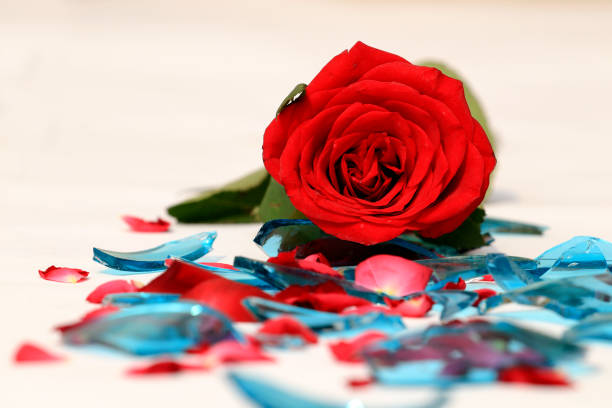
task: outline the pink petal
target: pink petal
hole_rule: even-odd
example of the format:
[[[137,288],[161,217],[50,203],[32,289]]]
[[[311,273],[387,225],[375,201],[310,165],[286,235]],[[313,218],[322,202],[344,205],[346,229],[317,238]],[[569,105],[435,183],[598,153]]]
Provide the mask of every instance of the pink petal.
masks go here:
[[[113,281],[106,282],[100,285],[96,288],[87,296],[86,301],[93,303],[101,303],[105,296],[109,294],[120,293],[136,292],[138,289],[133,281],[129,282],[125,280],[111,280]]]
[[[273,358],[263,353],[259,347],[251,342],[247,343],[242,343],[235,340],[225,340],[214,345],[208,350],[204,356],[204,365],[207,367],[211,367],[226,363],[254,362],[261,361],[274,361]]]
[[[422,317],[426,315],[433,305],[433,301],[427,295],[423,294],[423,295],[406,300],[392,308],[395,312],[399,312],[403,317]]]
[[[148,221],[141,218],[127,215],[122,216],[123,221],[127,223],[132,231],[139,232],[167,232],[171,224],[167,221],[163,220],[159,218],[155,221]]]
[[[89,273],[80,269],[60,267],[51,266],[43,271],[39,269],[39,274],[43,279],[53,281],[65,283],[77,283],[86,280]]]
[[[394,296],[403,296],[424,290],[433,271],[427,267],[401,257],[390,255],[376,255],[369,258],[357,265],[355,272],[355,283],[363,287],[379,292]]]
[[[26,342],[20,345],[16,352],[14,356],[14,361],[17,363],[46,362],[55,362],[64,360],[64,358],[53,354],[31,343]]]
[[[148,375],[171,374],[186,371],[204,371],[208,369],[202,365],[189,364],[168,360],[161,360],[148,365],[129,369],[127,373],[130,375]]]

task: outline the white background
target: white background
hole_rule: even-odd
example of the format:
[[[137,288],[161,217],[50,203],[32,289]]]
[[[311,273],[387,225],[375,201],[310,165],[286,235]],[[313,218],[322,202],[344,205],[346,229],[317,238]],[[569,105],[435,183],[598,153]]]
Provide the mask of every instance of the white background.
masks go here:
[[[299,82],[308,82],[330,58],[359,40],[416,61],[431,57],[448,62],[466,77],[483,102],[498,139],[498,164],[488,211],[492,215],[545,224],[551,228],[544,237],[499,237],[495,248],[513,255],[533,256],[574,235],[589,234],[612,240],[611,140],[612,48],[611,2],[455,2],[279,0],[237,1],[17,1],[0,0],[0,233],[2,335],[0,342],[2,406],[159,406],[230,407],[248,404],[227,385],[223,370],[208,374],[134,380],[122,374],[134,360],[87,354],[63,348],[52,326],[72,320],[91,308],[83,299],[97,285],[109,279],[91,259],[91,246],[122,250],[144,249],[165,240],[212,228],[207,226],[177,226],[166,236],[130,234],[118,217],[126,213],[149,217],[165,214],[164,209],[199,188],[220,184],[260,166],[262,133],[283,97]],[[279,364],[248,368],[312,395],[340,399],[355,396],[382,404],[417,400],[414,389],[373,389],[356,393],[344,385],[347,378],[365,375],[363,368],[334,364],[324,346],[279,357]],[[607,385],[612,377],[612,352],[601,346],[587,355],[600,371],[580,379],[572,390],[552,390],[507,386],[463,387],[453,394],[450,406],[498,405],[610,406]],[[258,226],[220,226],[215,254],[264,257],[250,241]],[[30,339],[70,358],[65,363],[47,366],[17,367],[10,362],[17,344]],[[90,281],[76,285],[56,284],[39,279],[37,271],[52,264],[83,268],[92,272]]]

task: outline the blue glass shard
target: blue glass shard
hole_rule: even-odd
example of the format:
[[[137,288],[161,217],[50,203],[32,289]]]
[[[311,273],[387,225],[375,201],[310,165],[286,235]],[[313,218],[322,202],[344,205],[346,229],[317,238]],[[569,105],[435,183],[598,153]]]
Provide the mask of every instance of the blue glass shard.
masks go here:
[[[348,294],[366,299],[372,302],[384,302],[383,297],[379,294],[357,285],[353,282],[345,279],[315,272],[298,268],[275,264],[251,259],[243,257],[236,257],[234,260],[234,267],[251,274],[277,288],[282,290],[292,285],[316,285],[328,282],[332,282],[342,287]]]
[[[608,263],[596,240],[588,239],[575,244],[560,255],[550,269],[540,276],[543,279],[555,279],[589,275],[597,275],[608,272]]]
[[[183,352],[188,349],[203,344],[211,344],[225,339],[232,338],[244,341],[241,335],[235,331],[230,321],[220,313],[201,304],[190,302],[170,302],[164,303],[147,304],[124,308],[114,313],[78,325],[64,332],[63,337],[64,342],[71,345],[102,345],[114,348],[135,355],[153,355]]]
[[[579,320],[595,313],[612,313],[612,274],[606,273],[601,275],[587,276],[541,281],[485,299],[479,305],[479,309],[483,313],[494,308],[505,302],[513,301],[513,302],[547,308],[569,319]]]
[[[263,408],[358,408],[372,407],[367,405],[357,398],[344,402],[328,402],[318,400],[286,390],[268,381],[262,380],[260,376],[249,375],[241,373],[229,373],[229,377],[238,389],[249,398],[257,406]],[[437,391],[431,401],[410,404],[404,403],[395,406],[405,408],[440,408],[445,405],[448,399],[447,393],[443,391]]]
[[[94,261],[98,262],[110,268],[115,269],[140,273],[146,273],[165,269],[165,260],[169,258],[183,258],[189,260],[195,260],[207,254],[212,248],[212,244],[217,236],[216,232],[204,232],[178,240],[171,241],[150,249],[134,252],[120,252],[104,250],[96,248],[93,249],[94,257]]]
[[[365,348],[362,353],[378,381],[384,384],[407,384],[448,386],[459,383],[489,382],[496,380],[498,370],[518,365],[552,367],[562,362],[573,361],[583,356],[583,349],[574,343],[548,336],[504,322],[493,323],[481,321],[432,326],[424,330],[401,334],[390,339],[377,342]]]
[[[612,341],[612,314],[604,314],[600,315],[594,315],[575,325],[566,331],[563,338],[569,341],[578,341],[591,340]]]
[[[416,262],[429,267],[433,270],[431,281],[427,286],[427,290],[437,290],[443,288],[447,282],[457,282],[459,278],[467,280],[479,277],[490,273],[488,268],[489,260],[486,255],[472,255],[470,256],[460,256],[426,260],[417,260]],[[533,260],[527,258],[513,257],[507,257],[519,267],[531,275],[535,274],[537,266]]]
[[[293,219],[276,219],[265,223],[258,232],[253,241],[260,246],[269,257],[275,257],[280,252],[290,251],[299,246],[307,243],[316,239],[328,236],[309,220]]]
[[[510,291],[536,282],[539,280],[535,273],[525,270],[522,268],[510,258],[502,254],[489,254],[487,257],[487,268],[489,273],[493,276],[495,283],[505,291]]]
[[[443,308],[440,318],[443,322],[453,317],[458,313],[471,306],[478,298],[478,294],[474,292],[457,290],[441,290],[437,291],[427,291],[426,293],[436,304],[440,304]]]
[[[106,295],[101,303],[104,305],[110,305],[120,307],[127,307],[145,304],[165,303],[177,301],[181,295],[177,294],[155,293],[141,292],[132,292],[130,293],[119,293]]]
[[[496,218],[486,217],[481,225],[481,233],[484,234],[491,233],[496,234],[500,233],[513,234],[543,235],[541,234],[548,228],[540,226]]]
[[[535,259],[538,264],[538,268],[546,270],[552,267],[568,250],[572,250],[572,248],[579,246],[585,249],[589,245],[597,246],[599,250],[603,255],[607,262],[609,269],[612,265],[612,243],[595,237],[585,236],[577,236],[548,250],[543,253]]]
[[[371,313],[363,315],[341,315],[313,310],[254,297],[243,300],[243,305],[257,318],[261,320],[265,320],[283,315],[290,315],[321,335],[329,337],[347,337],[356,335],[368,330],[376,330],[386,333],[393,334],[405,329],[405,327],[400,316],[388,316],[381,313]]]

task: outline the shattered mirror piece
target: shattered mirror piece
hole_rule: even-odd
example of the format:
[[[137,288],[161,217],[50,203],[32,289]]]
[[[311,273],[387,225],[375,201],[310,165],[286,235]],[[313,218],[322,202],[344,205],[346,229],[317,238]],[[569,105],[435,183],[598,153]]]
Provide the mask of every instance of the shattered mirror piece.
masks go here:
[[[489,274],[488,268],[489,264],[489,258],[485,255],[471,255],[467,256],[461,256],[433,259],[418,260],[416,262],[428,267],[433,270],[431,281],[426,290],[436,290],[441,289],[449,282],[456,283],[460,278],[466,281],[475,278]],[[535,274],[537,266],[535,262],[531,259],[512,256],[508,258],[524,271],[530,275]]]
[[[375,312],[363,315],[342,315],[314,310],[263,299],[251,297],[244,300],[243,303],[248,310],[261,321],[279,317],[283,315],[290,315],[312,330],[321,335],[331,337],[353,336],[366,331],[373,330],[391,334],[406,329],[400,316],[390,315]]]
[[[242,271],[249,273],[266,282],[278,289],[282,290],[292,285],[309,286],[332,282],[340,286],[350,295],[363,298],[372,302],[383,303],[384,300],[382,295],[361,287],[349,280],[329,275],[298,268],[265,262],[243,257],[236,257],[234,260],[234,266]]]
[[[508,257],[502,254],[487,254],[487,267],[488,271],[492,276],[496,284],[500,286],[505,291],[510,291],[536,282],[540,279],[533,273],[521,268],[518,264]]]
[[[612,267],[612,243],[595,237],[585,236],[577,236],[548,250],[543,253],[534,260],[538,263],[538,268],[544,272],[550,268],[569,251],[571,251],[566,255],[575,254],[581,251],[589,250],[590,253],[596,254],[595,250],[589,248],[596,247],[603,256],[607,263],[608,267]]]
[[[480,312],[484,313],[504,303],[513,302],[547,308],[568,319],[580,320],[595,313],[612,313],[612,274],[607,273],[594,276],[585,276],[541,281],[485,299],[479,305]]]
[[[233,338],[242,340],[241,335],[233,329],[231,322],[225,317],[216,311],[201,304],[189,302],[169,302],[166,303],[147,304],[124,308],[91,321],[85,322],[63,332],[62,337],[65,343],[72,345],[101,345],[114,348],[135,355],[153,355],[182,352],[188,349],[205,344],[213,344],[221,340]]]
[[[446,386],[465,382],[476,383],[497,381],[500,371],[513,367],[522,366],[549,368],[564,362],[579,360],[583,353],[583,349],[573,343],[562,340],[504,322],[471,321],[432,326],[422,331],[404,334],[385,340],[379,341],[365,348],[361,353],[372,371],[375,378],[383,384],[400,385],[414,384]]]
[[[608,266],[608,262],[601,249],[598,241],[591,239],[586,239],[567,249],[541,277],[543,279],[555,279],[591,275],[597,275],[605,273],[609,273]],[[541,262],[545,264],[544,257]],[[610,262],[612,265],[612,258]]]
[[[182,239],[171,241],[150,249],[134,252],[121,252],[111,251],[95,248],[93,250],[94,255],[93,260],[112,269],[142,273],[146,273],[165,269],[165,260],[169,258],[183,258],[189,260],[195,260],[207,254],[212,248],[212,244],[217,236],[216,232],[203,232]]]
[[[110,294],[105,296],[102,302],[103,305],[110,305],[118,307],[129,307],[138,305],[162,303],[167,303],[176,301],[180,298],[180,294],[164,293],[135,292],[131,293],[124,293]]]
[[[499,233],[510,234],[542,235],[547,228],[545,227],[536,225],[496,218],[486,217],[481,225],[481,233],[484,234],[490,233],[491,234],[497,234]]]
[[[610,342],[612,339],[612,313],[610,314],[594,315],[573,326],[566,331],[564,335],[564,339],[571,341],[598,340]]]
[[[246,374],[233,372],[229,374],[229,378],[239,390],[259,407],[272,408],[359,408],[372,407],[372,405],[366,405],[360,399],[355,398],[342,402],[331,402],[318,400],[298,393],[286,390],[279,386],[255,376]],[[390,406],[389,408],[399,407],[408,408],[440,408],[444,406],[448,400],[447,393],[443,391],[436,391],[429,401],[424,402],[407,404],[406,402]]]

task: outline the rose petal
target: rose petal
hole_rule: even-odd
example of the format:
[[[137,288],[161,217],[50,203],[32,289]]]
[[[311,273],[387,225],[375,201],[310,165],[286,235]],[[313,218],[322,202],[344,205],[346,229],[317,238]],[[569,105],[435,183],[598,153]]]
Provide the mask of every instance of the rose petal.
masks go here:
[[[109,294],[120,293],[125,293],[134,292],[138,291],[138,287],[134,283],[133,281],[129,282],[125,280],[111,280],[113,281],[106,282],[100,285],[96,288],[87,296],[86,301],[93,303],[101,303],[105,296]]]
[[[422,317],[426,315],[433,306],[433,302],[429,296],[425,294],[406,300],[397,305],[393,307],[393,311],[398,313],[405,317]]]
[[[171,260],[170,264],[166,271],[161,274],[139,290],[140,292],[173,293],[182,294],[188,291],[200,283],[212,279],[216,279],[220,277],[207,269],[179,260]]]
[[[381,332],[375,331],[369,331],[364,333],[352,340],[346,341],[341,341],[334,343],[330,343],[329,347],[335,358],[339,361],[350,363],[358,363],[364,361],[360,353],[367,346],[377,341],[387,338],[387,335]]]
[[[570,382],[562,373],[549,368],[527,366],[524,365],[512,367],[503,369],[499,371],[498,376],[499,381],[506,382],[535,384],[540,385],[563,386],[569,386]]]
[[[362,388],[373,384],[377,382],[376,381],[374,377],[367,377],[365,378],[357,378],[349,379],[348,381],[348,385],[353,388]]]
[[[39,274],[43,279],[53,281],[65,283],[77,283],[86,280],[89,273],[80,269],[60,267],[50,266],[45,271],[39,270]]]
[[[28,342],[21,344],[15,353],[14,357],[14,361],[17,363],[46,362],[55,362],[64,360],[64,358],[60,356],[53,354],[34,344]]]
[[[155,221],[148,221],[138,217],[126,215],[122,216],[122,220],[127,224],[128,224],[131,230],[137,232],[165,232],[169,230],[170,224],[169,222],[159,218]]]
[[[447,282],[442,289],[443,290],[465,290],[466,288],[466,282],[460,277],[457,282]]]
[[[210,262],[199,262],[197,263],[204,266],[208,266],[214,268],[226,269],[235,271],[239,271],[232,265],[224,263]]]
[[[150,375],[169,374],[173,374],[185,371],[204,371],[208,369],[202,365],[188,364],[170,360],[161,360],[145,366],[132,368],[127,371],[128,375]]]
[[[473,304],[474,307],[478,306],[481,301],[490,297],[497,295],[497,292],[494,290],[486,288],[482,288],[484,289],[478,289],[474,291],[478,294],[478,298]]]
[[[272,300],[272,297],[257,287],[229,280],[218,276],[216,279],[210,279],[198,284],[188,291],[184,293],[181,299],[188,299],[203,303],[221,312],[234,321],[243,322],[254,322],[258,320],[246,309],[242,303],[243,299],[249,297],[257,297]]]
[[[264,334],[281,336],[286,335],[291,336],[300,337],[307,343],[315,344],[318,341],[317,336],[313,331],[298,320],[290,316],[281,316],[267,320],[259,329],[257,333]]]
[[[274,359],[262,352],[260,348],[251,342],[246,343],[242,343],[235,340],[225,340],[212,346],[204,356],[204,365],[207,367],[213,367],[221,364],[228,363],[274,361]]]
[[[376,255],[358,264],[355,270],[355,283],[366,288],[394,296],[403,296],[424,290],[428,282],[432,272],[431,268],[422,265],[398,256],[388,255]]]

